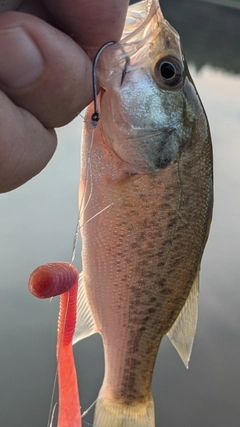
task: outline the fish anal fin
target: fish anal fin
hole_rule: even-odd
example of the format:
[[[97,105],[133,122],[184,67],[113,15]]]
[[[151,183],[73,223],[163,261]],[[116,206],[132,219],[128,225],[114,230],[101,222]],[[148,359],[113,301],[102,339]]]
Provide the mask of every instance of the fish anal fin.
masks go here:
[[[84,287],[83,280],[83,276],[82,272],[79,276],[78,286],[77,305],[77,317],[75,330],[73,338],[73,344],[74,344],[83,339],[97,332],[95,324],[88,302]]]
[[[190,358],[196,330],[198,317],[198,306],[199,284],[199,270],[192,285],[192,286],[188,297],[177,318],[167,334],[171,342],[177,351],[187,369],[189,362]]]

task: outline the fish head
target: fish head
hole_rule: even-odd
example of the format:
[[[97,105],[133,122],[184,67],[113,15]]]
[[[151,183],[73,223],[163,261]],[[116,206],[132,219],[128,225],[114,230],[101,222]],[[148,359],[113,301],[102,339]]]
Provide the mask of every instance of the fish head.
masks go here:
[[[204,111],[188,70],[182,49],[179,35],[164,18],[161,11],[157,0],[150,1],[146,0],[129,7],[122,38],[119,42],[105,49],[101,55],[98,70],[99,83],[102,90],[100,100],[100,110],[103,133],[107,143],[119,158],[128,165],[129,173],[142,173],[154,174],[178,157],[182,149],[191,137],[196,128],[195,124],[198,119],[204,115]]]

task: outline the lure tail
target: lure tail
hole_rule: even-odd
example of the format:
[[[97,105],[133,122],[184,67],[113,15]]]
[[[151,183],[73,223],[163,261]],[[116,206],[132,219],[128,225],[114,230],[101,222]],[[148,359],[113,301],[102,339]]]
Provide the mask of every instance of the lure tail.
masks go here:
[[[73,353],[72,341],[76,320],[76,308],[78,287],[78,283],[77,281],[67,294],[66,292],[60,296],[60,307],[58,323],[58,335],[57,348],[58,370],[59,402],[58,427],[82,427],[81,418],[80,403],[78,389],[77,377]]]
[[[129,405],[118,401],[108,397],[104,392],[100,391],[96,406],[93,427],[155,427],[154,405],[152,397],[147,402],[134,404]]]

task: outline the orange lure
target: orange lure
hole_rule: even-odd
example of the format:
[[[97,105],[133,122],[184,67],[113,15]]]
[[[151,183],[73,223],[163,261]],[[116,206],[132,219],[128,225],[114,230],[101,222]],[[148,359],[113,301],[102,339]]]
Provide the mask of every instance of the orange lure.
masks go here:
[[[76,371],[73,354],[72,342],[76,321],[76,310],[78,286],[78,279],[79,275],[77,269],[71,264],[64,262],[56,262],[43,265],[34,270],[29,279],[29,288],[31,293],[38,298],[47,298],[60,295],[60,306],[58,322],[57,344],[56,351],[58,366],[59,404],[58,427],[82,427],[81,414]]]

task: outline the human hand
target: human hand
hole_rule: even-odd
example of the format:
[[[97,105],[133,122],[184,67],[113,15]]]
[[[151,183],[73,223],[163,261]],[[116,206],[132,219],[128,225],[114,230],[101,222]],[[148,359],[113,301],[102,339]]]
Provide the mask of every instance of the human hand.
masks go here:
[[[0,192],[6,192],[18,187],[40,172],[50,160],[56,148],[57,140],[54,128],[67,124],[84,108],[92,101],[91,62],[98,48],[106,42],[120,39],[129,0],[4,0],[0,6],[0,24],[0,185]]]

